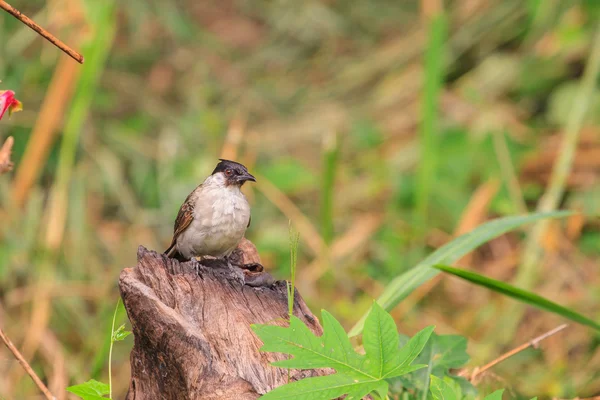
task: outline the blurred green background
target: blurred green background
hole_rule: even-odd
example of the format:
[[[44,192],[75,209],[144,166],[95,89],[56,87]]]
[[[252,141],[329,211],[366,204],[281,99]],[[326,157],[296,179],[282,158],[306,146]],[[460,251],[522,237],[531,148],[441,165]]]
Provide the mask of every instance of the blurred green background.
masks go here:
[[[258,246],[265,267],[280,279],[289,277],[288,220],[300,233],[298,288],[314,312],[325,307],[350,329],[392,278],[410,268],[432,250],[489,219],[535,210],[548,185],[556,156],[565,153],[567,132],[579,133],[574,161],[558,206],[600,215],[600,94],[592,61],[600,6],[598,0],[463,0],[459,1],[403,0],[346,1],[334,0],[212,1],[14,0],[10,3],[86,56],[82,67],[9,15],[0,12],[0,89],[13,89],[24,104],[24,111],[0,122],[0,141],[14,135],[14,172],[0,176],[0,324],[60,400],[68,398],[63,387],[93,378],[107,382],[107,356],[112,315],[118,296],[117,280],[121,269],[135,265],[138,244],[162,252],[170,242],[173,220],[186,195],[210,173],[220,156],[244,162],[259,182],[244,188],[253,206],[253,222],[246,236]],[[527,230],[503,235],[462,260],[459,265],[492,277],[523,286],[598,320],[600,316],[600,224],[597,218],[578,216],[549,224],[540,241],[545,254],[534,266],[533,279],[519,280]],[[515,330],[502,331],[500,321],[510,313],[515,302],[455,279],[440,276],[413,293],[392,312],[402,333],[411,334],[433,323],[438,333],[467,335],[473,368],[563,322],[559,317],[528,308]],[[510,388],[505,396],[555,398],[589,397],[600,394],[600,340],[588,328],[572,327],[494,368],[479,385]],[[8,399],[40,399],[37,389],[4,347],[0,349],[0,397]],[[129,382],[129,352],[132,340],[115,344],[113,379],[117,399],[123,397]]]

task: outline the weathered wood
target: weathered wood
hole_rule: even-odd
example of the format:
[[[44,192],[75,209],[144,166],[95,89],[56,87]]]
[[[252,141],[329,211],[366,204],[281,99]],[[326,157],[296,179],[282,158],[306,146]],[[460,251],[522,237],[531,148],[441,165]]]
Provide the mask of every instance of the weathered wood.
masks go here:
[[[288,382],[288,370],[270,366],[271,362],[286,358],[281,354],[258,352],[262,344],[251,329],[250,324],[273,323],[286,326],[288,319],[286,285],[283,280],[264,287],[252,287],[244,284],[244,273],[239,268],[229,267],[221,260],[181,262],[139,247],[137,267],[123,270],[120,277],[120,291],[133,329],[134,345],[130,358],[131,366],[131,379],[127,400],[160,399],[237,399],[241,400],[254,399],[274,388]],[[322,327],[297,292],[293,312],[317,334],[322,334]],[[322,370],[304,371],[292,370],[291,380],[328,373]]]

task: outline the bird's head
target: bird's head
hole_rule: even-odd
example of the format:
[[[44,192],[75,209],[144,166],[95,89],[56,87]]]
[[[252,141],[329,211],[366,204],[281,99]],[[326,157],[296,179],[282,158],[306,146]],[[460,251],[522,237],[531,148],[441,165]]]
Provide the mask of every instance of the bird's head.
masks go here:
[[[239,163],[233,161],[221,159],[212,173],[212,175],[221,174],[227,186],[234,185],[238,186],[242,186],[246,181],[250,181],[257,182],[254,176],[250,174],[245,166]]]

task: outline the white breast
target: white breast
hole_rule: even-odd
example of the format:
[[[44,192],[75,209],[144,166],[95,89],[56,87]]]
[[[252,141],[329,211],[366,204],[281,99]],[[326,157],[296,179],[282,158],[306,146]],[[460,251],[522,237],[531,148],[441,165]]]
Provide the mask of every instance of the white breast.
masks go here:
[[[180,253],[186,257],[210,255],[216,257],[228,256],[237,246],[244,235],[250,218],[250,207],[244,195],[237,186],[211,185],[203,184],[198,193],[194,210],[194,219],[188,228],[178,238],[177,246]]]

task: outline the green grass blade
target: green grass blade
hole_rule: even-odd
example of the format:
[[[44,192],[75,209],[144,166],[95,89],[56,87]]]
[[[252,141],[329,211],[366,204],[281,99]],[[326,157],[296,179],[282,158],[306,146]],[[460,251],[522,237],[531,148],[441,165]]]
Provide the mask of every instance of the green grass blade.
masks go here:
[[[443,83],[444,73],[444,46],[446,38],[447,24],[445,16],[441,13],[432,18],[429,24],[429,41],[425,56],[425,72],[422,109],[422,120],[419,133],[420,139],[421,156],[419,164],[418,177],[418,183],[415,196],[417,210],[418,222],[424,226],[428,220],[429,201],[434,183],[439,155],[438,109],[439,97]]]
[[[498,219],[485,223],[472,231],[457,238],[436,250],[413,268],[392,280],[377,301],[384,309],[390,310],[417,288],[439,273],[439,271],[431,267],[437,264],[451,264],[476,248],[494,238],[525,224],[548,218],[561,218],[573,215],[572,211],[555,211],[507,217]],[[364,315],[350,331],[349,336],[356,336],[362,332],[366,315]]]
[[[549,312],[557,314],[575,322],[600,330],[600,324],[572,310],[544,298],[536,294],[490,278],[477,274],[473,272],[444,265],[435,265],[433,268],[446,272],[478,285],[503,294],[507,296]]]
[[[290,272],[290,281],[287,282],[288,305],[288,309],[289,317],[291,318],[293,314],[293,310],[294,300],[296,281],[297,259],[297,253],[299,241],[299,232],[295,231],[290,220],[289,223],[290,256],[291,257]]]
[[[323,170],[322,179],[321,202],[321,232],[324,240],[327,245],[331,244],[334,236],[333,214],[334,206],[334,190],[335,178],[338,160],[338,141],[336,132],[326,135],[323,146]]]

